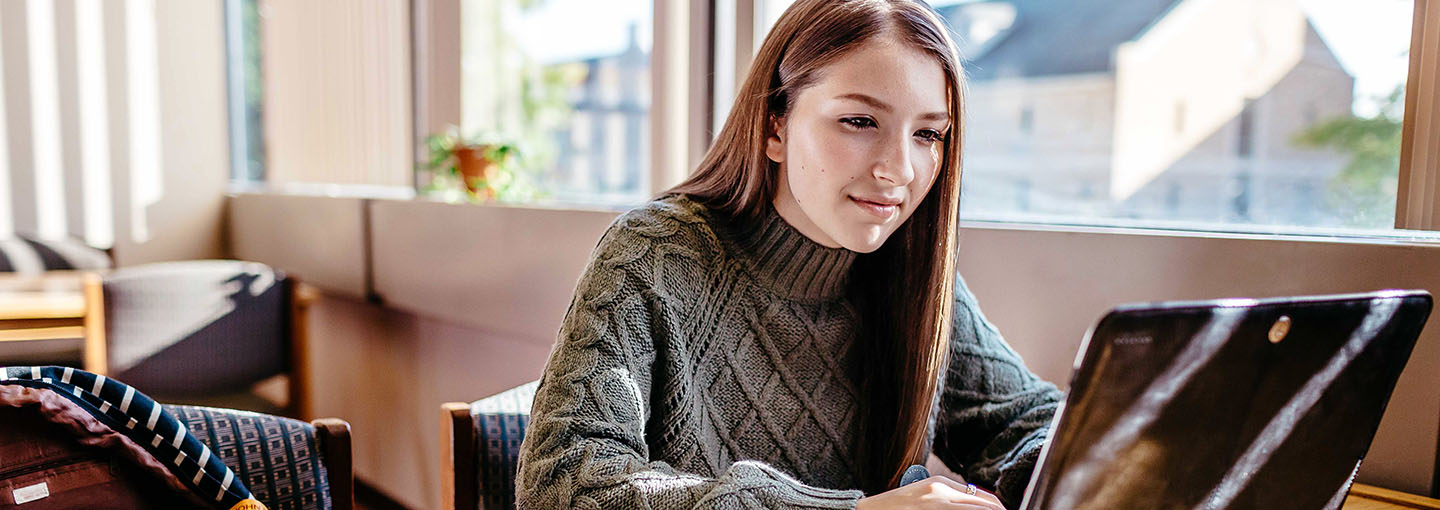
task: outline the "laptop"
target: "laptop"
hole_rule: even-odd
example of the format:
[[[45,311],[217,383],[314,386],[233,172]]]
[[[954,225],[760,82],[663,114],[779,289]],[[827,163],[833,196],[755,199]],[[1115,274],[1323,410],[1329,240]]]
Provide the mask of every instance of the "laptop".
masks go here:
[[[1376,431],[1392,391],[1432,307],[1432,297],[1425,291],[1381,291],[1376,293],[1249,300],[1227,300],[1129,305],[1114,309],[1094,326],[1079,350],[1067,399],[1060,407],[1020,508],[1031,510],[1214,509],[1339,509]]]

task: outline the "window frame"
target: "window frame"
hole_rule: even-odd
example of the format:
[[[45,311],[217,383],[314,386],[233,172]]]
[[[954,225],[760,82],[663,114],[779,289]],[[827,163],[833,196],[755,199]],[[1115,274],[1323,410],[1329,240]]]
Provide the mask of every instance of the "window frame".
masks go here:
[[[699,162],[722,121],[769,26],[762,26],[766,0],[653,0],[654,42],[652,47],[651,160],[648,192],[653,196],[680,182]],[[1435,99],[1440,92],[1440,7],[1432,5],[1440,0],[1416,0],[1403,122],[1395,230],[1440,231],[1440,102]],[[459,51],[436,51],[443,46],[458,47],[460,28],[455,15],[462,0],[413,0],[415,18],[416,133],[432,132],[447,124],[457,124],[460,86],[437,87],[431,69],[455,68],[438,64],[436,59],[451,60],[458,66]],[[1058,230],[1091,229],[1098,231],[1162,231],[1184,236],[1202,237],[1223,236],[1230,232],[1102,225],[1066,225],[1033,221],[967,220],[967,224],[994,225],[1026,225],[1027,229],[1052,227]],[[1278,239],[1309,239],[1326,237],[1310,229],[1297,229],[1297,233],[1266,234]],[[1390,242],[1397,236],[1378,231],[1372,238],[1378,243]],[[717,52],[729,52],[724,59],[727,69],[716,69]]]
[[[1440,7],[1435,0],[1415,0],[1409,71],[1406,86],[1395,225],[1395,229],[1440,231],[1440,103],[1436,97],[1440,92]]]

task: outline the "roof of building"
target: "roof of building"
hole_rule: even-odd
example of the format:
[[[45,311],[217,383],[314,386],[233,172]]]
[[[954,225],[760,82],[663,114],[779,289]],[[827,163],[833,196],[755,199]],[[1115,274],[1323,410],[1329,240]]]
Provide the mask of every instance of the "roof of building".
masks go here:
[[[1025,77],[1113,71],[1115,50],[1120,44],[1137,38],[1172,9],[1181,0],[983,0],[936,8],[955,26],[966,17],[966,10],[981,4],[1007,4],[1015,7],[1015,18],[1009,28],[998,33],[994,42],[981,45],[979,55],[961,55],[969,60],[967,72],[972,79],[982,80],[1006,77]]]

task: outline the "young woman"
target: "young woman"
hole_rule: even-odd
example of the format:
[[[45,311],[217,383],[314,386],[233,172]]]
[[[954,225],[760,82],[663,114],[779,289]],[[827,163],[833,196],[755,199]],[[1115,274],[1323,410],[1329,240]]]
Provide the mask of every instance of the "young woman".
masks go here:
[[[992,508],[1019,503],[1061,394],[1033,375],[980,313],[973,297],[954,273],[963,130],[962,74],[954,44],[936,13],[915,0],[799,0],[786,11],[763,43],[722,132],[693,176],[652,203],[621,216],[601,239],[581,280],[538,389],[521,455],[516,497],[520,508],[666,509],[713,508]],[[932,456],[970,483],[939,476],[896,489],[907,466],[926,463]]]

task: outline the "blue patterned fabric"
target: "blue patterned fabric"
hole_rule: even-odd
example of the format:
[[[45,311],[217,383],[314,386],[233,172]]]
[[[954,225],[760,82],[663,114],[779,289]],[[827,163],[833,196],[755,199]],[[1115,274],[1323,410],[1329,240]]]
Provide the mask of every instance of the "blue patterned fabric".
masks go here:
[[[256,382],[290,369],[291,327],[291,283],[283,273],[260,263],[229,260],[192,260],[125,267],[106,274],[103,284],[106,337],[109,344],[108,361],[111,374],[166,401],[184,401],[246,391]]]
[[[470,410],[475,426],[477,453],[477,482],[478,498],[482,509],[510,509],[515,507],[515,481],[521,444],[530,420],[530,409],[539,381],[534,381],[481,400],[471,403]]]
[[[326,468],[313,426],[306,422],[275,416],[234,410],[173,405],[167,407],[178,419],[186,424],[192,436],[204,443],[224,462],[251,491],[255,498],[272,510],[329,510],[332,504]]]
[[[113,430],[122,434],[143,448],[193,491],[207,501],[214,500],[219,508],[230,508],[251,497],[251,492],[227,465],[212,458],[212,451],[158,403],[127,385],[106,377],[68,367],[0,367],[0,384],[22,386],[52,391],[68,399]]]

